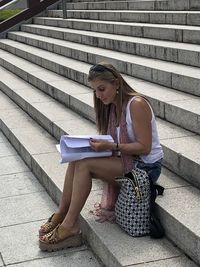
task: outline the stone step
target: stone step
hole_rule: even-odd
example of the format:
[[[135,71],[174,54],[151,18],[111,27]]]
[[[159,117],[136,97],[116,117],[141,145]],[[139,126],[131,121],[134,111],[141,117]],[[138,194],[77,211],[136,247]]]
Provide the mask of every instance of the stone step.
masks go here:
[[[65,20],[61,18],[53,17],[34,17],[34,23],[37,24],[51,26],[81,30],[114,34],[121,34],[121,35],[138,37],[155,39],[187,43],[200,44],[200,27],[196,26],[179,25],[175,25],[167,24],[169,25],[159,24],[137,23],[123,22],[109,21],[88,20],[78,19],[67,19]]]
[[[199,156],[200,142],[200,137],[173,124],[160,119],[157,122],[159,128],[161,143],[163,147],[165,155],[164,165],[196,186],[200,188],[199,176],[200,166]],[[23,72],[20,68],[16,69],[15,65],[9,64],[6,61],[2,62],[2,66],[15,73],[14,69],[16,70],[16,74],[22,74],[22,78],[27,76],[28,82],[33,81],[41,87],[47,93],[60,101],[60,98],[66,99],[65,105],[78,112],[78,113],[94,122],[93,97],[92,91],[87,88],[80,86],[77,92],[73,93],[76,89],[75,82],[70,87],[70,80],[66,82],[58,79],[58,74],[54,77],[52,73],[40,69],[23,60],[4,52],[7,59],[13,61],[17,64],[25,67],[28,73]],[[63,108],[59,109],[57,104],[51,103],[50,107],[48,103],[46,105],[42,104],[42,109],[38,110],[37,103],[30,107],[30,101],[34,102],[38,102],[40,98],[35,92],[30,93],[25,90],[21,91],[17,91],[17,88],[23,88],[27,86],[27,83],[20,79],[20,83],[18,80],[12,73],[10,78],[2,71],[1,77],[6,77],[2,83],[1,81],[1,89],[36,120],[48,131],[57,138],[59,139],[60,133],[63,133],[60,125],[62,118],[66,117],[65,112],[63,115]],[[53,117],[55,112],[60,115],[60,122],[55,124],[55,118],[48,115],[53,112]],[[63,87],[71,88],[68,93],[64,96],[66,89],[59,90],[59,88]],[[15,78],[15,83],[9,82]],[[46,96],[47,99],[52,100],[52,98]],[[46,87],[44,81],[49,84]],[[35,79],[34,74],[39,77]],[[19,85],[16,89],[16,84],[20,84]],[[82,69],[86,67],[81,65]],[[0,57],[3,57],[2,52]],[[58,92],[56,89],[58,87]]]
[[[70,0],[67,2],[78,3],[76,2],[81,3],[96,2],[102,2],[109,1],[107,0]],[[135,1],[133,2],[138,1],[140,0],[138,0],[123,0],[124,2]],[[109,0],[111,2],[117,2],[122,0]],[[149,1],[151,0],[147,0],[145,1]]]
[[[106,9],[109,9],[109,7],[113,7],[111,8],[114,9],[119,5],[124,9],[124,5],[126,5],[127,4],[129,9],[136,8],[138,8],[145,5],[145,9],[148,9],[148,7],[152,7],[152,2],[155,2],[154,8],[159,7],[160,9],[169,10],[200,10],[200,2],[197,0],[155,0],[157,1],[149,0],[100,0],[70,0],[71,3],[68,4],[73,4],[79,6],[88,5],[92,9],[94,6],[96,10],[97,8],[98,10],[99,5],[106,4]],[[151,5],[147,4],[151,2]],[[100,9],[105,9],[101,6],[102,8]]]
[[[53,26],[49,26],[33,24],[25,24],[21,25],[21,32],[15,32],[15,34],[21,35],[21,39],[26,39],[26,34],[22,32],[25,32],[40,35],[73,42],[112,50],[136,55],[153,58],[184,64],[192,66],[200,67],[200,46],[195,44],[190,44],[167,41],[163,41],[159,40],[136,37],[131,37],[127,36],[93,32],[54,27]],[[9,38],[12,38],[13,33],[8,33]]]
[[[179,25],[196,26],[200,26],[200,11],[144,11],[140,11],[118,10],[67,10],[67,19],[81,19],[111,21],[128,22],[156,24],[174,24]],[[62,17],[63,15],[62,10],[49,10],[48,15],[54,17]]]
[[[94,182],[93,189],[87,202],[81,214],[81,225],[83,233],[93,250],[100,258],[105,265],[110,267],[119,266],[139,266],[145,262],[145,266],[151,267],[162,264],[163,267],[168,266],[195,267],[195,263],[188,259],[185,255],[166,239],[158,240],[152,240],[148,237],[133,238],[124,233],[117,225],[108,223],[101,224],[96,222],[89,211],[93,208],[94,203],[100,199],[101,193],[101,184]],[[46,133],[43,137],[45,146],[49,147],[48,153],[38,154],[37,149],[41,149],[41,128],[26,114],[21,109],[2,93],[0,93],[1,110],[0,121],[0,125],[1,129],[32,171],[36,176],[56,203],[58,203],[61,196],[64,173],[65,175],[66,165],[59,166],[59,157],[55,147],[55,141]],[[199,194],[199,190],[195,189],[175,175],[164,168],[160,182],[166,187],[165,196],[157,200],[157,204],[162,220],[166,225],[166,232],[168,236],[168,227],[170,226],[169,237],[178,240],[177,244],[181,246],[182,242],[184,243],[184,237],[187,233],[187,241],[184,246],[184,252],[191,256],[198,264],[200,261],[198,253],[199,249],[196,245],[199,241],[199,235],[197,227],[194,221],[198,220],[200,199]],[[63,132],[68,133],[72,133],[77,132],[77,125],[79,125],[81,119],[81,130],[79,127],[79,133],[84,127],[86,132],[91,132],[90,123],[84,120],[65,108],[62,113],[65,117],[61,118],[66,123],[63,127]],[[40,91],[39,96],[40,101],[35,103],[29,98],[30,102],[44,110],[44,106],[48,103],[48,108],[47,113],[58,122],[61,120],[60,113],[60,109],[53,110],[51,107],[52,100],[45,100]],[[23,137],[28,135],[35,135],[33,139]],[[180,211],[184,210],[184,216]],[[39,114],[35,114],[35,118]]]
[[[31,40],[31,44],[35,46],[39,44],[39,48],[7,39],[0,39],[0,48],[5,50],[39,65],[63,75],[63,71],[67,66],[71,66],[71,64],[79,65],[78,69],[80,70],[80,61],[86,62],[86,72],[88,69],[88,63],[95,64],[101,61],[108,61],[114,64],[122,73],[171,88],[182,91],[199,96],[200,94],[200,68],[188,66],[185,65],[147,58],[108,50],[70,42],[59,40],[52,38],[51,42],[45,43],[44,39],[48,39],[50,37],[43,37],[35,36],[36,40],[37,41]],[[76,81],[80,82],[79,77],[77,77]],[[41,41],[37,40],[42,37]],[[68,57],[66,59],[62,56]]]
[[[159,9],[163,7],[168,7],[167,3],[169,2],[165,1],[143,1],[139,0],[141,1],[135,1],[131,2],[125,1],[108,1],[88,2],[68,3],[67,4],[67,10],[73,9],[90,10],[108,10],[112,9],[117,10],[123,9],[124,10],[150,10]],[[60,9],[62,9],[62,3],[60,6]]]
[[[104,10],[111,10],[109,9],[118,10],[122,9],[125,10],[200,10],[200,3],[197,1],[191,1],[189,4],[189,1],[179,1],[181,0],[171,1],[166,0],[159,1],[151,0],[145,1],[147,0],[129,1],[124,1],[120,0],[122,1],[92,1],[92,3],[88,1],[82,2],[78,1],[73,1],[73,3],[69,3],[67,4],[67,8],[68,10],[72,9],[91,10],[99,10],[97,9]],[[62,5],[60,5],[60,8],[62,8]]]
[[[199,128],[200,112],[199,98],[185,93],[180,92],[164,87],[147,82],[125,75],[124,76],[131,86],[137,88],[137,90],[148,98],[154,108],[155,114],[159,117],[196,133],[199,134],[200,132]],[[79,82],[86,86],[83,85],[70,81],[69,85],[65,77],[60,77],[56,74],[52,74],[51,72],[33,64],[15,56],[5,53],[2,57],[2,65],[7,69],[18,75],[29,83],[37,87],[56,99],[73,109],[77,110],[78,103],[73,104],[74,100],[73,96],[84,92],[84,96],[92,91],[87,87],[88,84],[83,82],[87,79],[87,77],[82,81]],[[94,121],[95,116],[92,107],[92,101],[90,101],[91,106],[79,111],[84,116],[92,121]],[[71,89],[67,92],[63,90],[63,86],[66,86]],[[47,82],[45,78],[50,76],[52,81],[51,83]],[[30,68],[34,68],[34,72],[30,73]],[[53,83],[58,80],[60,84],[55,84]],[[16,65],[12,65],[14,61]],[[38,73],[42,73],[42,75],[38,75]],[[84,75],[87,75],[86,71]]]

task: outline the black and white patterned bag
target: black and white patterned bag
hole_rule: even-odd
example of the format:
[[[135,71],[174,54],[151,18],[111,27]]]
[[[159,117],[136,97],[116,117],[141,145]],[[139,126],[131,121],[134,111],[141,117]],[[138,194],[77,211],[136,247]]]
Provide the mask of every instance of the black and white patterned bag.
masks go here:
[[[134,237],[149,234],[150,230],[150,197],[151,199],[150,184],[148,174],[143,170],[136,168],[124,176],[120,177],[116,177],[116,180],[119,184],[121,188],[120,189],[119,195],[115,205],[115,211],[116,221],[120,226],[123,229],[129,234]]]

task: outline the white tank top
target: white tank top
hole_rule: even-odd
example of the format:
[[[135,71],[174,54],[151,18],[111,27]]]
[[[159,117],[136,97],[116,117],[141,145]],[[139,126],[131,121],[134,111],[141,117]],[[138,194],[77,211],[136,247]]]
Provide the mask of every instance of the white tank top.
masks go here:
[[[163,158],[163,151],[161,146],[160,143],[157,130],[154,112],[153,111],[149,103],[146,101],[149,106],[151,110],[152,116],[151,122],[152,130],[152,147],[150,153],[147,155],[140,155],[139,158],[145,163],[153,163]],[[127,128],[128,138],[130,143],[135,142],[135,137],[132,126],[134,123],[132,120],[130,112],[130,105],[136,96],[133,96],[129,101],[127,105],[126,112],[126,118]],[[118,134],[117,135],[119,136],[119,128],[118,126],[117,132]]]

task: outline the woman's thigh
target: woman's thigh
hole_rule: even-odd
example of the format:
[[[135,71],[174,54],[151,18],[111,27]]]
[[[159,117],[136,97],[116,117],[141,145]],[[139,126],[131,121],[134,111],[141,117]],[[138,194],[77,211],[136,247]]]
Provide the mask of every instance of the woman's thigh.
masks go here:
[[[81,160],[77,162],[78,166],[85,167],[90,173],[93,179],[94,178],[98,178],[103,180],[112,181],[113,181],[116,176],[122,175],[123,171],[123,167],[122,162],[120,157],[106,157],[104,158],[89,158]]]

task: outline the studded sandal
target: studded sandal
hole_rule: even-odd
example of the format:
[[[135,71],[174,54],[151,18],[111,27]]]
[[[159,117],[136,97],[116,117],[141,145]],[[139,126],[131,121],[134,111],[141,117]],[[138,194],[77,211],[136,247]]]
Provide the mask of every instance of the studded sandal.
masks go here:
[[[39,230],[39,237],[43,236],[43,235],[47,234],[56,228],[57,225],[62,222],[63,218],[61,219],[57,218],[59,217],[58,214],[54,213],[55,214],[52,214],[50,218],[47,221],[47,222],[42,225]]]
[[[47,234],[40,237],[39,242],[39,246],[42,251],[46,251],[51,252],[63,249],[72,247],[76,247],[81,246],[83,242],[82,240],[82,236],[81,232],[75,234],[65,230],[61,225],[57,225],[57,226],[54,230]],[[59,231],[63,233],[65,234],[60,234]]]

